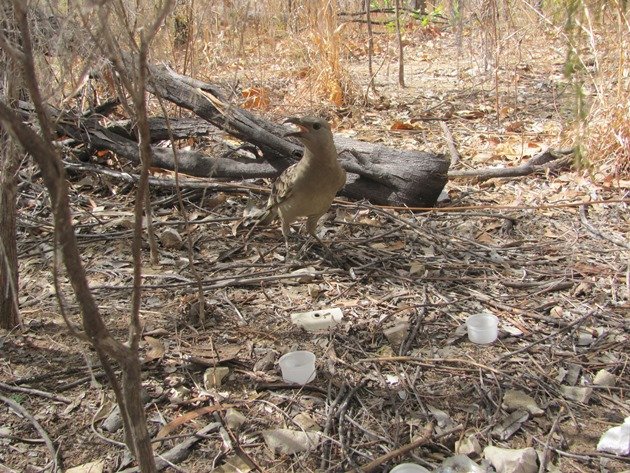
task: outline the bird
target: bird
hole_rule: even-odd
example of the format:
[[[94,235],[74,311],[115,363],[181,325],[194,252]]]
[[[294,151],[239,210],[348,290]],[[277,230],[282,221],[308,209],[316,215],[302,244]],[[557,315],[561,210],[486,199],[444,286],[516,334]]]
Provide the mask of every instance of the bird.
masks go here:
[[[297,130],[287,132],[285,136],[296,137],[305,147],[301,160],[283,171],[274,183],[264,212],[258,220],[259,224],[267,225],[279,216],[287,252],[289,252],[288,238],[291,224],[300,217],[306,217],[306,231],[326,248],[316,232],[318,221],[329,209],[336,194],[346,184],[346,171],[341,167],[329,123],[324,118],[309,116],[302,117],[289,117],[283,122],[295,125]]]

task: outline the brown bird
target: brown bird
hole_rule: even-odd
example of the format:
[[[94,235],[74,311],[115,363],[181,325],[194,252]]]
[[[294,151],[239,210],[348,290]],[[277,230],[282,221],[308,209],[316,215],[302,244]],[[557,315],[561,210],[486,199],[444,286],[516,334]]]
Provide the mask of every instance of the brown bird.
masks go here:
[[[304,155],[300,161],[286,169],[275,181],[264,213],[258,221],[262,224],[268,224],[278,216],[282,223],[282,231],[288,252],[288,237],[291,223],[301,216],[307,216],[306,231],[323,245],[316,233],[317,222],[328,211],[336,194],[346,184],[346,173],[339,163],[330,126],[324,119],[316,117],[305,117],[301,118],[291,117],[284,122],[296,125],[299,130],[289,132],[284,136],[295,136],[305,145]]]

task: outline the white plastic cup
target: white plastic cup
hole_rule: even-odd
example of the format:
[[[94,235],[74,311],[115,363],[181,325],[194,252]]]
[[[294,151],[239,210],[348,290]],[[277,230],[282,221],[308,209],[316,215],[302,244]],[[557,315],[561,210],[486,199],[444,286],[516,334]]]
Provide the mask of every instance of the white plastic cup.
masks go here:
[[[469,316],[466,321],[468,337],[471,342],[478,344],[488,344],[493,342],[497,339],[498,333],[498,319],[495,315],[487,313],[480,313]]]
[[[294,383],[304,385],[314,380],[316,376],[315,364],[316,356],[310,351],[301,350],[288,353],[279,358],[278,362],[281,369],[283,380],[289,383]]]
[[[427,469],[419,465],[412,463],[404,463],[398,465],[389,471],[392,473],[431,473]]]

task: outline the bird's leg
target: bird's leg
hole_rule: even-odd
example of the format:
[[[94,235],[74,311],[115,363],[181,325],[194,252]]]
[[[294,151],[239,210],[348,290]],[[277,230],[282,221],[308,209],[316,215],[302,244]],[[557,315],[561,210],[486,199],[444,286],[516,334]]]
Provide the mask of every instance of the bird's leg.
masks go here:
[[[309,216],[307,220],[306,227],[307,232],[319,243],[326,253],[331,260],[336,261],[337,259],[333,253],[330,249],[329,246],[322,241],[317,234],[316,230],[318,221],[321,215],[315,215],[313,216]]]
[[[306,228],[308,234],[309,234],[321,242],[316,233],[317,224],[321,216],[322,215],[311,215],[307,217]]]
[[[288,258],[289,254],[289,245],[288,238],[290,231],[290,227],[289,223],[282,219],[282,233],[284,238],[286,251],[286,255]]]

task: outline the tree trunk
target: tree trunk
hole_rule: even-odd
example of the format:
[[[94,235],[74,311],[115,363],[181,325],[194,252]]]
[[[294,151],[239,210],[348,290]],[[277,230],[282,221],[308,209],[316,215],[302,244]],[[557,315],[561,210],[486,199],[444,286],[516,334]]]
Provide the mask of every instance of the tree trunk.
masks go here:
[[[20,158],[18,149],[10,139],[6,130],[0,130],[0,328],[11,330],[20,324],[18,299],[19,279],[17,251],[16,211],[17,172],[19,168]],[[19,82],[20,72],[14,61],[3,52],[0,63],[3,67],[2,89],[12,107],[17,102],[19,91]],[[11,5],[4,5],[5,22],[11,31],[15,30]]]
[[[14,144],[8,138],[4,131],[0,137],[1,156],[0,171],[0,328],[10,330],[19,325],[18,294],[19,280],[17,250],[16,221],[16,175],[19,165],[19,159],[18,152]]]

